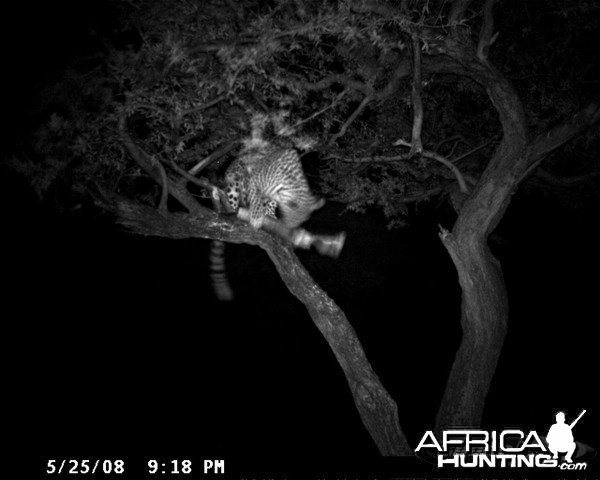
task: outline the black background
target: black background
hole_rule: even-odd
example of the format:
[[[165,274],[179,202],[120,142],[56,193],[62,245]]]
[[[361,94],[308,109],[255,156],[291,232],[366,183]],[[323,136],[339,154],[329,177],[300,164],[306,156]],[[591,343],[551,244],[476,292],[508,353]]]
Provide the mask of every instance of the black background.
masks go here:
[[[361,423],[341,371],[327,345],[300,304],[286,290],[263,251],[247,246],[228,246],[227,257],[237,300],[233,305],[218,305],[212,298],[207,270],[208,242],[200,240],[177,241],[136,237],[112,225],[111,219],[87,207],[63,219],[38,202],[23,181],[1,169],[5,335],[10,396],[25,421],[20,429],[29,439],[22,448],[33,448],[41,458],[110,455],[227,457],[230,461],[262,468],[366,464],[381,468],[376,449]],[[572,420],[584,407],[588,411],[574,431],[576,440],[598,448],[598,412],[593,391],[598,382],[596,357],[600,258],[597,201],[571,210],[555,199],[518,192],[491,242],[503,265],[511,309],[508,336],[487,404],[483,422],[490,428],[517,426],[545,434],[559,408]],[[388,232],[379,214],[341,214],[341,206],[330,204],[311,221],[315,229],[324,226],[349,233],[346,247],[337,262],[307,251],[299,254],[320,285],[341,305],[353,325],[377,374],[398,404],[401,425],[413,446],[431,426],[460,335],[460,293],[451,261],[437,238],[438,224],[451,227],[452,215],[442,207],[428,206],[410,229]],[[33,93],[46,81],[53,78],[86,41],[86,25],[94,10],[74,2],[40,4],[23,2],[7,11],[4,47],[7,66],[5,146],[30,126],[35,108]]]

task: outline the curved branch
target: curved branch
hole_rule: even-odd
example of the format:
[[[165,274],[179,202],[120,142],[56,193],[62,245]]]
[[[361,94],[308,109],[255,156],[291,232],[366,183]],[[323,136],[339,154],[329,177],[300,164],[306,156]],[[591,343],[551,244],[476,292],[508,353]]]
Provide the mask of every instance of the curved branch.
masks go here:
[[[462,174],[458,168],[458,167],[442,156],[433,152],[422,152],[422,155],[428,158],[435,160],[444,165],[451,170],[456,178],[459,185],[460,191],[463,193],[468,193],[469,190],[464,179]]]
[[[423,157],[432,159],[441,163],[451,170],[456,178],[461,192],[466,193],[469,191],[463,176],[458,167],[448,160],[442,156],[434,152],[424,150],[420,153]],[[392,144],[396,146],[401,146],[410,147],[412,152],[412,144],[401,139],[399,139]]]
[[[570,188],[579,185],[593,182],[595,178],[600,178],[600,171],[592,171],[582,174],[565,177],[559,177],[541,168],[535,171],[534,176],[537,178],[550,185],[563,188]]]
[[[460,204],[459,214],[451,233],[443,230],[440,237],[456,268],[462,292],[461,321],[463,335],[452,366],[436,418],[436,425],[478,425],[481,421],[484,406],[503,346],[508,320],[508,302],[501,267],[487,246],[487,237],[501,219],[517,186],[517,179],[523,166],[522,157],[527,145],[527,124],[523,106],[515,89],[505,76],[489,63],[478,58],[475,46],[459,38],[457,34],[438,41],[440,51],[444,54],[423,65],[429,68],[467,76],[483,86],[497,112],[504,135],[474,189]],[[459,21],[469,3],[465,0],[455,2],[453,11]]]

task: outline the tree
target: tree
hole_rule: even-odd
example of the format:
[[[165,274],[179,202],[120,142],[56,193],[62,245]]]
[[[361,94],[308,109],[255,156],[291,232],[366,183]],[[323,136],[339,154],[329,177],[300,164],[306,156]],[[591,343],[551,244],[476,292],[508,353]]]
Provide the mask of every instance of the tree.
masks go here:
[[[437,415],[436,425],[478,425],[507,330],[508,302],[501,267],[488,248],[487,239],[501,219],[515,190],[553,151],[585,132],[600,119],[600,99],[586,92],[566,98],[551,116],[546,114],[553,94],[552,85],[537,84],[527,98],[535,121],[528,123],[523,100],[497,63],[516,70],[524,66],[537,76],[537,62],[517,61],[511,53],[519,44],[510,42],[495,60],[492,56],[499,38],[494,28],[494,7],[509,29],[519,23],[519,8],[491,1],[307,2],[189,2],[109,2],[120,23],[100,38],[102,46],[67,70],[61,83],[49,90],[48,118],[35,133],[35,156],[14,161],[40,196],[51,194],[58,183],[66,184],[78,197],[92,196],[99,206],[116,214],[117,221],[136,233],[174,238],[194,237],[257,245],[268,253],[289,291],[303,303],[342,367],[364,424],[383,456],[412,453],[399,424],[396,405],[374,372],[353,329],[342,311],[312,279],[285,241],[228,216],[220,215],[195,197],[198,192],[212,190],[222,164],[249,131],[248,120],[254,111],[290,111],[289,125],[318,141],[318,187],[324,195],[359,211],[373,205],[383,210],[393,227],[403,224],[409,203],[441,196],[451,201],[458,215],[451,230],[442,229],[440,237],[455,265],[462,291],[462,338]],[[576,175],[588,179],[597,174],[597,165],[578,165]],[[580,17],[570,9],[556,7],[554,13],[576,23]],[[592,2],[580,5],[582,14],[596,9]],[[538,5],[533,13],[538,18],[548,14]],[[530,105],[540,96],[546,105]],[[583,141],[594,139],[592,131]]]

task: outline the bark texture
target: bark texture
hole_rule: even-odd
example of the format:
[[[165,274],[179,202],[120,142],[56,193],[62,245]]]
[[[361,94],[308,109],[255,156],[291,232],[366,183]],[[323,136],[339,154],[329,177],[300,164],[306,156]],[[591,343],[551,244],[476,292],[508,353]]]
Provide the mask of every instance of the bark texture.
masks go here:
[[[492,0],[487,0],[481,38],[477,48],[457,32],[442,40],[436,38],[438,50],[442,56],[428,60],[424,67],[430,71],[452,73],[469,77],[483,86],[496,110],[503,129],[502,139],[473,191],[459,207],[459,216],[451,232],[443,231],[440,236],[456,268],[462,292],[461,323],[463,336],[452,367],[437,415],[436,424],[438,429],[448,425],[459,426],[475,426],[481,423],[485,402],[502,349],[506,333],[509,307],[501,266],[487,246],[487,238],[500,221],[513,195],[521,181],[553,150],[597,122],[600,117],[600,103],[598,99],[549,132],[544,132],[531,142],[528,135],[524,110],[518,94],[507,78],[488,61],[486,52],[492,41]],[[463,15],[468,1],[456,1],[454,4],[456,19]]]
[[[232,221],[207,209],[202,209],[200,214],[162,214],[155,209],[122,199],[108,200],[105,196],[102,206],[115,212],[120,223],[138,234],[160,236],[170,238],[188,238],[192,237],[258,245],[265,250],[275,265],[280,275],[290,292],[305,305],[314,323],[327,341],[343,371],[363,423],[383,456],[412,455],[412,451],[400,427],[396,403],[385,389],[370,365],[355,331],[343,312],[327,294],[319,287],[299,261],[292,249],[279,238],[261,231],[255,231],[246,223],[232,219]]]
[[[492,10],[495,0],[486,0],[479,43],[474,44],[460,24],[472,0],[454,0],[449,17],[453,26],[444,37],[437,31],[415,28],[413,33],[427,43],[431,55],[422,59],[423,71],[455,74],[472,79],[484,88],[497,112],[502,126],[503,136],[481,177],[471,193],[458,204],[458,218],[451,231],[442,231],[441,238],[456,268],[462,292],[461,323],[463,334],[436,418],[436,427],[480,425],[486,398],[502,349],[506,332],[509,306],[501,266],[488,249],[487,238],[499,222],[520,182],[553,150],[597,122],[600,117],[600,98],[596,100],[559,126],[530,140],[528,135],[523,107],[517,93],[507,78],[488,61],[487,53],[494,40]],[[344,372],[362,421],[383,455],[406,455],[412,453],[399,425],[396,405],[371,368],[354,330],[341,310],[312,279],[289,247],[276,237],[250,228],[247,224],[224,218],[200,206],[182,184],[167,177],[160,164],[141,150],[127,134],[124,117],[119,126],[125,148],[144,170],[187,209],[189,214],[166,213],[121,200],[110,203],[121,222],[137,233],[175,238],[195,237],[258,245],[267,252],[289,290],[305,305],[314,323],[326,339]],[[350,2],[354,11],[386,16],[399,14],[394,7],[375,0]],[[407,65],[400,63],[389,85],[393,87],[407,73]],[[366,89],[364,106],[374,93]]]

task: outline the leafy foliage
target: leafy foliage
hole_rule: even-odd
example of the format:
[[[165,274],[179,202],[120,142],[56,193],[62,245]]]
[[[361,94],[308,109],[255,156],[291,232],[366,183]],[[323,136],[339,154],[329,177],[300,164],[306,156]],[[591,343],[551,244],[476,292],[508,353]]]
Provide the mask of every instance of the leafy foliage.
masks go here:
[[[482,20],[476,4],[460,24],[451,23],[448,2],[415,0],[398,2],[307,1],[137,1],[113,0],[108,3],[112,24],[96,29],[99,39],[95,48],[76,61],[57,83],[45,89],[44,120],[34,133],[29,147],[15,163],[42,197],[56,179],[65,178],[81,193],[92,179],[120,193],[145,201],[158,202],[160,187],[137,180],[145,175],[125,154],[117,129],[119,117],[125,115],[129,132],[148,155],[190,171],[198,161],[247,135],[251,113],[262,110],[290,112],[290,126],[318,141],[319,161],[307,166],[323,195],[346,203],[357,212],[376,205],[390,218],[392,225],[401,224],[409,202],[456,190],[455,178],[445,166],[423,157],[406,157],[407,150],[391,144],[399,138],[409,140],[412,122],[410,38],[420,32],[460,28],[466,40],[476,38]],[[585,92],[577,87],[590,83],[597,88],[598,65],[586,63],[591,51],[586,45],[599,26],[581,20],[598,9],[594,2],[580,2],[577,7],[555,2],[500,2],[497,26],[502,35],[492,49],[492,60],[512,75],[528,109],[531,131],[541,132],[572,113]],[[467,178],[478,179],[500,130],[495,111],[480,86],[457,76],[427,73],[424,77],[422,97],[425,108],[423,132],[424,147],[452,159],[484,144],[490,144],[455,163]],[[435,55],[435,45],[421,41],[422,55]],[[202,173],[214,179],[223,158]],[[563,38],[555,32],[564,24],[571,28]]]

